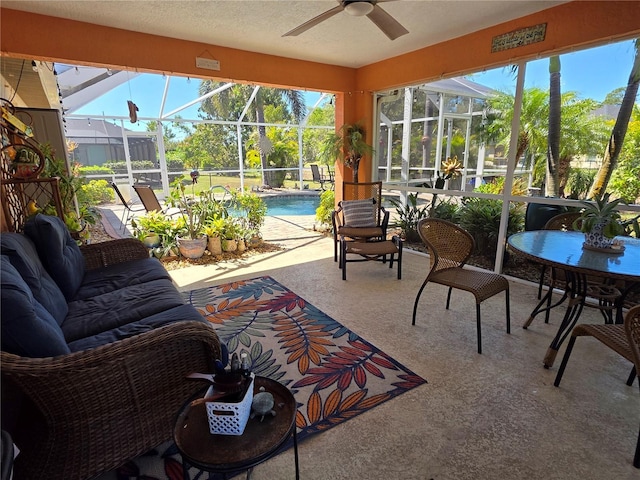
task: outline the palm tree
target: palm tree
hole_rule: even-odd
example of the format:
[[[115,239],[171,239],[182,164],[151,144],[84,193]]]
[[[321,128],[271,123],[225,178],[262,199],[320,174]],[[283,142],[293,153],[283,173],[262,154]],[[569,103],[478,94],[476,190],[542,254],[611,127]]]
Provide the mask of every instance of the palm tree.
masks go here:
[[[561,194],[568,177],[570,161],[575,157],[584,154],[591,155],[596,153],[601,149],[605,139],[603,135],[605,124],[603,118],[591,115],[598,103],[590,99],[580,99],[575,92],[565,92],[560,95],[561,100],[562,120],[560,124],[560,138],[558,154],[558,194]],[[548,147],[549,123],[549,92],[535,88],[524,89],[516,156],[518,160],[524,155],[525,168],[534,167],[534,184],[549,183],[544,179],[546,168],[546,154]],[[508,145],[509,141],[514,99],[513,95],[507,92],[498,92],[487,100],[489,110],[487,126],[485,128],[484,137],[503,145]]]
[[[634,61],[625,92],[615,124],[606,147],[602,164],[595,178],[587,197],[591,199],[600,198],[605,192],[614,169],[617,163],[627,130],[635,102],[640,82],[640,38],[635,40],[635,56]]]
[[[550,86],[549,101],[547,163],[545,190],[545,196],[553,197],[558,196],[558,172],[559,164],[561,112],[560,63],[560,56],[552,56],[549,60]]]
[[[288,107],[288,111],[296,122],[300,123],[306,112],[303,92],[295,90],[287,90],[247,85],[235,85],[230,88],[222,91],[202,102],[201,111],[205,113],[211,118],[223,120],[238,120],[248,101],[256,88],[258,89],[253,100],[255,108],[247,111],[248,120],[257,122],[259,139],[258,145],[262,146],[269,143],[266,133],[264,109],[266,105],[280,105]],[[263,185],[273,186],[275,178],[274,172],[267,172],[268,166],[268,151],[264,148],[260,148],[260,154],[263,178]],[[202,82],[199,89],[200,95],[204,95],[223,84],[207,80]],[[249,136],[248,133],[244,139],[243,144],[247,142]]]

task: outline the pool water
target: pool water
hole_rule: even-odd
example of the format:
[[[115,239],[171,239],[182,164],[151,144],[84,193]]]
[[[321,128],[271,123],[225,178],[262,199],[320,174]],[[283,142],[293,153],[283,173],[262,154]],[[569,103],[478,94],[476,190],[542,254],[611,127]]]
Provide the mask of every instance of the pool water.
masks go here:
[[[267,216],[308,215],[315,215],[315,214],[320,202],[319,196],[304,196],[300,195],[296,196],[289,195],[285,196],[265,196],[263,199],[267,206]]]

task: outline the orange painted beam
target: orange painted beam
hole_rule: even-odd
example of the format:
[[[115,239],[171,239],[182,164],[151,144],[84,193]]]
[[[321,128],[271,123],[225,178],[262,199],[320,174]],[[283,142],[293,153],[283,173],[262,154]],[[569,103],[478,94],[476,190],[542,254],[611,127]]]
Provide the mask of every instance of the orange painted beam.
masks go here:
[[[0,12],[0,51],[3,55],[81,65],[87,65],[132,70],[140,72],[173,74],[198,78],[211,78],[238,83],[249,83],[277,87],[328,92],[341,92],[355,90],[356,69],[251,52],[225,47],[136,32],[59,18],[2,8]],[[206,51],[211,52],[220,63],[221,71],[204,70],[195,66],[195,59]]]

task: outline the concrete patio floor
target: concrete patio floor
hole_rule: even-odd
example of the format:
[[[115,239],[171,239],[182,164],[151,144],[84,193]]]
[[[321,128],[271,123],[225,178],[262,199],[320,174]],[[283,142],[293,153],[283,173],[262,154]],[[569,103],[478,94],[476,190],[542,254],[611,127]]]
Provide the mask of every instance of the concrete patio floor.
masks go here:
[[[640,471],[631,466],[640,424],[640,389],[625,384],[632,365],[591,338],[579,338],[559,389],[552,385],[567,342],[562,346],[553,369],[543,369],[543,358],[560,322],[564,308],[553,310],[549,325],[537,317],[527,331],[521,328],[537,301],[537,285],[510,278],[512,334],[505,334],[504,294],[482,303],[483,355],[476,352],[475,304],[472,295],[455,290],[450,311],[445,310],[446,288],[429,284],[421,297],[416,325],[411,325],[412,304],[429,267],[426,255],[405,250],[401,281],[396,279],[396,270],[376,262],[350,264],[346,281],[341,280],[341,273],[333,259],[333,240],[310,230],[314,217],[268,217],[263,232],[266,241],[282,245],[284,250],[206,266],[195,266],[169,272],[179,289],[184,291],[235,280],[269,275],[427,380],[428,383],[323,433],[312,436],[299,445],[301,477],[306,480],[345,479],[548,479],[640,479]],[[288,451],[255,468],[252,479],[291,479],[294,473],[292,451]],[[581,322],[602,323],[601,314],[588,307],[581,316]],[[114,206],[116,220],[121,215]]]

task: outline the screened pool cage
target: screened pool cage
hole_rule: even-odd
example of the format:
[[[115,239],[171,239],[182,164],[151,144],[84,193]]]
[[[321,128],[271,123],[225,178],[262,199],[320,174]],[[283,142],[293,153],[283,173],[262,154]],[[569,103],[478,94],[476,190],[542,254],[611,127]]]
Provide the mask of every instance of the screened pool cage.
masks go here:
[[[231,120],[189,119],[179,117],[184,110],[222,92],[234,84],[228,83],[178,108],[154,118],[141,116],[134,126],[128,117],[65,114],[71,161],[90,166],[108,166],[114,171],[112,175],[88,174],[87,178],[107,178],[120,184],[148,183],[166,195],[172,180],[179,175],[189,176],[193,169],[214,181],[216,177],[237,177],[240,187],[256,188],[262,186],[265,175],[278,175],[299,189],[304,189],[311,177],[304,165],[320,163],[317,159],[320,141],[325,133],[334,130],[334,125],[308,125],[309,119],[315,109],[331,102],[331,94],[323,93],[300,123],[260,123],[247,120],[247,112],[255,106],[255,97],[260,88],[256,86],[238,118]],[[484,181],[507,173],[503,147],[480,145],[477,133],[486,119],[484,100],[490,92],[489,88],[459,77],[375,95],[380,129],[375,132],[374,177],[392,185],[414,186],[434,183],[446,158],[457,157],[463,166],[462,176],[447,181],[446,188],[470,190]],[[199,127],[203,139],[201,152],[190,152],[197,167],[187,168],[187,162],[175,162],[165,143],[167,133],[184,132],[196,133]],[[277,162],[271,161],[270,156],[281,155],[284,142],[290,150],[294,144],[295,153]],[[246,160],[257,149],[267,156],[266,165]],[[208,144],[202,125],[208,125],[218,144]],[[272,135],[264,135],[267,129],[272,129]],[[247,147],[253,138],[254,147]],[[519,174],[531,174],[523,169]]]
[[[84,175],[89,179],[106,178],[122,185],[144,183],[168,195],[171,181],[181,175],[188,177],[195,170],[200,177],[209,177],[214,184],[215,177],[238,178],[240,189],[262,187],[265,175],[290,180],[301,190],[312,176],[304,168],[304,163],[320,163],[316,160],[318,145],[324,132],[334,131],[333,125],[308,125],[309,118],[315,109],[330,101],[331,95],[323,93],[300,123],[284,123],[252,122],[247,119],[247,112],[255,106],[255,97],[261,87],[255,87],[239,117],[233,120],[215,120],[202,118],[188,119],[178,116],[182,111],[233,86],[228,83],[178,108],[157,117],[140,117],[134,125],[129,117],[66,114],[65,119],[70,161],[85,166],[108,166],[114,173],[108,174],[98,172]],[[181,140],[175,136],[197,136],[199,140],[183,152],[179,161],[167,146],[164,141],[171,136],[174,145]],[[266,156],[266,163],[259,162],[261,152]],[[167,88],[165,90],[162,106],[166,102]],[[253,163],[247,160],[251,155],[255,156]],[[200,150],[195,152],[193,146],[200,145]]]

